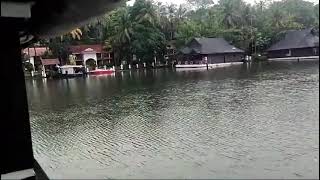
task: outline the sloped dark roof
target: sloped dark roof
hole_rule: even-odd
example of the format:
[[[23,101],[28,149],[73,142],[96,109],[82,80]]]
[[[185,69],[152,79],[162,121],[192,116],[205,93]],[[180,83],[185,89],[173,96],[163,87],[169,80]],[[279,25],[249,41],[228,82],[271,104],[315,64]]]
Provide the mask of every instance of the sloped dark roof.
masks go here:
[[[47,47],[37,47],[33,48],[27,48],[23,49],[23,53],[24,53],[30,56],[31,57],[33,57],[37,55],[38,56],[43,56],[45,52],[50,48]]]
[[[221,38],[195,38],[193,41],[195,40],[198,44],[198,46],[196,46],[190,47],[190,43],[184,48],[180,51],[184,54],[214,54],[233,53],[244,53],[244,51],[228,43],[225,39]]]
[[[197,48],[192,48],[186,47],[184,48],[180,51],[184,54],[201,54],[200,50]]]
[[[295,31],[297,30],[291,30],[287,32],[284,39],[271,46],[267,51],[281,50],[286,49],[304,48],[313,47],[319,47],[319,37],[313,33],[313,29],[309,28],[310,29],[301,30]]]

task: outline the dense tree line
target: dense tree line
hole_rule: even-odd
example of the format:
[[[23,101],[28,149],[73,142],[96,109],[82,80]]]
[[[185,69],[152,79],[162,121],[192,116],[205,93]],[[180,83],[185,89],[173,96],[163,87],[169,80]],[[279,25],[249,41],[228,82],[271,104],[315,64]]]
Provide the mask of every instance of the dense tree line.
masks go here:
[[[162,60],[166,52],[166,46],[169,42],[173,42],[178,49],[195,37],[223,37],[240,48],[244,49],[248,54],[261,53],[273,43],[283,36],[285,30],[298,29],[302,29],[312,27],[319,28],[319,4],[315,5],[313,3],[302,0],[291,0],[273,1],[261,0],[252,5],[242,0],[219,0],[216,4],[211,0],[188,0],[188,3],[182,5],[166,4],[145,0],[136,0],[132,6],[124,4],[117,9],[103,16],[96,19],[87,26],[75,30],[61,38],[50,39],[49,45],[53,50],[53,54],[61,58],[66,58],[65,47],[71,44],[79,44],[102,43],[106,49],[113,51],[118,65],[122,60],[130,63],[135,59],[144,62],[153,61],[155,57]]]

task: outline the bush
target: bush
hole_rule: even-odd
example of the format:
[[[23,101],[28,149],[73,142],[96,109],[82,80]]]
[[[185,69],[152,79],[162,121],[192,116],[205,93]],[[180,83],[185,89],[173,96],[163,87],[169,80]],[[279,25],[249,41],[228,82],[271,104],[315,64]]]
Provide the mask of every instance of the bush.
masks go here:
[[[50,50],[46,50],[43,55],[42,58],[45,59],[51,59],[55,58],[55,57],[51,51]]]
[[[34,70],[34,69],[33,65],[29,62],[25,62],[24,64],[24,68],[29,72],[35,71]]]
[[[87,66],[89,66],[91,68],[96,68],[97,66],[96,62],[93,60],[89,60],[86,62]]]
[[[266,55],[257,54],[253,54],[252,56],[252,60],[255,61],[266,61],[268,59]]]

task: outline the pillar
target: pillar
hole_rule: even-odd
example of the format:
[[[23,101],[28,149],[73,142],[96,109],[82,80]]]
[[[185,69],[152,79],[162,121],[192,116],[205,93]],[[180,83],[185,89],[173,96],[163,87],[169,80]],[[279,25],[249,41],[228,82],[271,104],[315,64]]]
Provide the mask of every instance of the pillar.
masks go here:
[[[204,57],[205,62],[207,70],[209,70],[208,59],[208,57]]]
[[[41,70],[42,76],[43,78],[47,78],[46,77],[45,67],[43,65],[42,68],[42,72]]]
[[[2,29],[1,37],[1,41],[4,45],[1,49],[3,67],[7,67],[2,69],[0,77],[3,84],[5,84],[2,90],[1,97],[2,108],[1,115],[1,154],[2,152],[1,161],[1,179],[14,178],[20,177],[20,179],[35,179],[35,171],[37,171],[33,155],[31,133],[30,127],[29,114],[23,67],[22,66],[19,30],[16,26],[17,24],[14,19],[3,19],[0,20],[1,24],[6,24],[6,28]]]

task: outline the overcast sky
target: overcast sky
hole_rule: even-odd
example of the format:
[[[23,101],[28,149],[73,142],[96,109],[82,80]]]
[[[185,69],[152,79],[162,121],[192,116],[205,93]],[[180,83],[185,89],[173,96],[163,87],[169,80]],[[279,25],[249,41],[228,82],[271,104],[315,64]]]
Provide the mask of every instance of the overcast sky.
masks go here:
[[[181,4],[187,2],[184,0],[155,0],[157,1],[172,4],[170,3]],[[253,3],[257,0],[243,0],[249,3]],[[306,0],[314,3],[319,3],[319,0]],[[133,0],[131,0],[130,3],[131,4],[135,1]],[[219,0],[213,0],[216,2]]]

